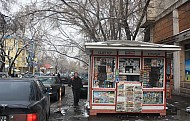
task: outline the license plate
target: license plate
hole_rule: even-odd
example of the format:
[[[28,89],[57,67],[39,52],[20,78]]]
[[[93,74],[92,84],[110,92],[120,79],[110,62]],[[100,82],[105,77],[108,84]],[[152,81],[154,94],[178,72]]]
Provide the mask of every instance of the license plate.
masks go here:
[[[7,119],[8,121],[7,116],[0,116],[0,121],[7,121]]]

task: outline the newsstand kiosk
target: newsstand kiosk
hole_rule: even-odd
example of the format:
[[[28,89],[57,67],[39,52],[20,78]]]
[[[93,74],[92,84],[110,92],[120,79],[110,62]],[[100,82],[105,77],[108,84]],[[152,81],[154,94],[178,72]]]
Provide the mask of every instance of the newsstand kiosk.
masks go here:
[[[131,41],[127,41],[112,40],[104,42],[85,43],[86,53],[90,56],[89,77],[89,91],[88,96],[90,112],[90,115],[95,115],[98,113],[158,113],[161,115],[166,115],[166,58],[167,52],[177,51],[181,50],[179,46],[158,44],[143,42]]]

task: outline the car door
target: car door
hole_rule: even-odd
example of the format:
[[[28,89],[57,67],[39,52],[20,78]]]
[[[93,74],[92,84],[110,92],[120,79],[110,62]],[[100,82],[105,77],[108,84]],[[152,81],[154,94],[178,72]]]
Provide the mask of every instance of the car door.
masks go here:
[[[48,115],[49,117],[50,111],[50,96],[47,92],[46,88],[45,87],[41,81],[37,81],[38,87],[39,85],[40,90],[42,93],[42,94],[45,98],[45,99],[47,106],[45,107]]]
[[[42,109],[43,110],[39,111],[39,120],[42,121],[43,121],[49,117],[47,117],[48,115],[48,111],[49,111],[48,107],[49,105],[47,99],[47,97],[42,90],[44,89],[38,85],[40,84],[38,81],[39,84],[37,84],[36,91],[37,96],[37,100],[39,105]]]

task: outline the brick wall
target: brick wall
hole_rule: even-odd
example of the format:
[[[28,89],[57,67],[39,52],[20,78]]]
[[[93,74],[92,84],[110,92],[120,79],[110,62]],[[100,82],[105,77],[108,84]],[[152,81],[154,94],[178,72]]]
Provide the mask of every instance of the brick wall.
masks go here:
[[[156,43],[173,35],[173,22],[172,13],[171,13],[167,15],[156,22],[155,25],[153,29],[153,41]]]
[[[190,82],[184,82],[184,81],[180,83],[180,94],[186,96],[190,96]]]
[[[179,20],[179,31],[181,32],[182,31],[190,28],[190,1],[186,3],[178,8]]]

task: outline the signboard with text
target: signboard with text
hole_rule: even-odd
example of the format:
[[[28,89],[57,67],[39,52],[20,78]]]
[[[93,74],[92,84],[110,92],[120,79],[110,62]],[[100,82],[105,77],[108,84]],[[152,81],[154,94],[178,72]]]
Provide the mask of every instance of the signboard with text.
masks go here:
[[[141,51],[135,50],[121,50],[120,52],[119,50],[119,55],[131,55],[140,56],[141,55]]]
[[[117,51],[115,50],[95,50],[94,53],[96,55],[117,55]]]
[[[165,52],[163,51],[143,51],[143,56],[165,56]]]

